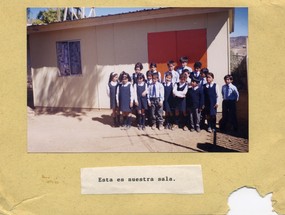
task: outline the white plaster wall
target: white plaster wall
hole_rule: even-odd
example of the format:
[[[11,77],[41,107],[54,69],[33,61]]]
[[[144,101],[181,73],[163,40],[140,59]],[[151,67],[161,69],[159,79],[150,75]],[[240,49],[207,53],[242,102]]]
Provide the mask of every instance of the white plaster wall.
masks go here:
[[[220,91],[224,81],[224,76],[229,73],[228,58],[229,54],[228,49],[229,45],[228,43],[229,39],[228,30],[228,24],[227,13],[226,12],[222,13],[218,13],[208,14],[207,33],[207,38],[208,48],[207,53],[208,67],[210,72],[214,73],[215,77],[215,82],[219,85]],[[222,101],[221,92],[220,95],[220,104],[217,111],[222,111],[221,107]]]

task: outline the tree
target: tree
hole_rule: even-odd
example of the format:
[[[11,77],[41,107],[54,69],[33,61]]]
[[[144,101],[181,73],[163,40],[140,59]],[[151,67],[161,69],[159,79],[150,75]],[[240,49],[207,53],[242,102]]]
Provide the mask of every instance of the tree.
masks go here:
[[[27,19],[30,19],[31,12],[30,8],[27,8],[26,11],[27,15]]]
[[[26,10],[26,15],[27,21],[26,19],[28,25],[29,24],[31,23],[31,10],[32,9],[28,8]]]
[[[57,22],[58,18],[57,20],[57,11],[53,9],[49,9],[46,11],[40,11],[37,16],[37,20],[32,23],[35,24],[48,24],[53,22]]]
[[[82,14],[82,11],[80,7],[76,7],[74,8],[75,12],[74,13],[72,12],[74,11],[69,8],[49,8],[48,10],[44,11],[40,11],[37,16],[37,19],[32,23],[36,25],[53,23],[54,22],[59,22],[65,20],[70,20],[84,18]]]

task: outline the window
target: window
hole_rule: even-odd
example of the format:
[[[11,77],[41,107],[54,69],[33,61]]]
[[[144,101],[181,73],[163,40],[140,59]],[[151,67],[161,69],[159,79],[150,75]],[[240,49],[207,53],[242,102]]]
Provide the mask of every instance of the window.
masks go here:
[[[60,42],[56,42],[57,63],[60,71],[60,76],[78,75],[82,74],[81,65],[81,64],[80,41],[64,41]]]

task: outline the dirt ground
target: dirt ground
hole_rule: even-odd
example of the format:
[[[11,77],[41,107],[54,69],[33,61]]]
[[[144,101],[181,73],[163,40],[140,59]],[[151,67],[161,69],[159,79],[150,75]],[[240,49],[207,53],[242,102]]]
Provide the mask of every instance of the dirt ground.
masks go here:
[[[31,152],[248,152],[248,133],[242,129],[238,132],[234,133],[223,133],[217,132],[216,135],[203,130],[199,133],[195,132],[185,131],[181,129],[171,130],[153,130],[148,126],[145,131],[139,130],[134,126],[127,130],[121,130],[121,128],[114,128],[111,126],[112,122],[110,115],[110,110],[54,110],[32,109],[28,106],[28,151]],[[136,121],[133,115],[132,122]]]

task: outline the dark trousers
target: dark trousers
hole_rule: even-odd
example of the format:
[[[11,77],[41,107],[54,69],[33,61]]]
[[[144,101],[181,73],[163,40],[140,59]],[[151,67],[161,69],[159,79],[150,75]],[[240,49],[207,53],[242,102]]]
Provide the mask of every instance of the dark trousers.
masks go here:
[[[159,105],[159,98],[150,98],[151,105],[150,110],[150,112],[152,124],[154,124],[158,123],[160,125],[164,124],[163,123],[163,107]]]
[[[233,127],[236,131],[238,128],[238,126],[236,112],[236,101],[234,100],[223,100],[222,107],[222,115],[221,128],[222,130],[226,129],[227,123],[229,122]]]
[[[191,108],[189,112],[190,112],[190,128],[196,129],[194,128],[200,128],[201,113],[198,108],[194,109],[196,108]]]
[[[215,129],[216,129],[216,115],[209,115],[208,117],[207,115],[208,128]]]

